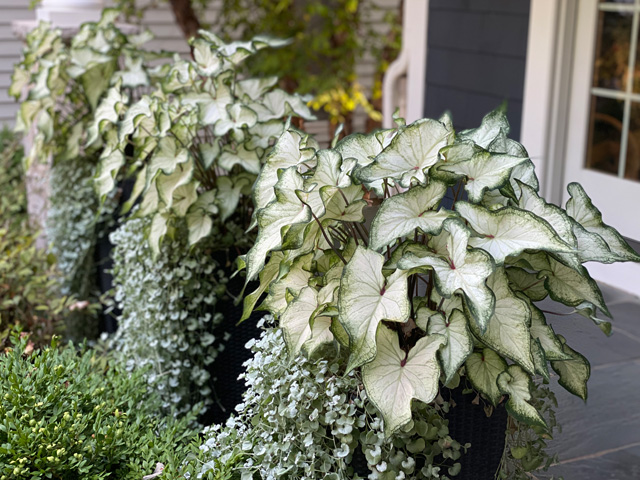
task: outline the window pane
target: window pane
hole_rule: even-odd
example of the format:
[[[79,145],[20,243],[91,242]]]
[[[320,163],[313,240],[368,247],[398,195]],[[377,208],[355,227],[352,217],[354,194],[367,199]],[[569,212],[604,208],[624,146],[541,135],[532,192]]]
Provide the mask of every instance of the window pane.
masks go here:
[[[621,138],[623,126],[622,122],[624,105],[624,101],[593,96],[591,102],[588,144],[587,149],[586,168],[617,175],[618,171]]]
[[[631,31],[633,14],[629,12],[606,12],[600,11],[598,19],[598,28],[593,86],[598,87],[624,91],[626,87]]]
[[[624,177],[627,179],[639,181],[640,179],[640,104],[633,102],[631,105],[631,109],[626,160]]]

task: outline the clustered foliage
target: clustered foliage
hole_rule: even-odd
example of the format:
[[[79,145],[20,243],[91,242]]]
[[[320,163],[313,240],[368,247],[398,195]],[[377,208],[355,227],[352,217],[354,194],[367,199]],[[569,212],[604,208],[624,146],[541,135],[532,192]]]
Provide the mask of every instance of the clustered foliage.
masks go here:
[[[118,319],[119,328],[109,343],[114,355],[131,371],[144,368],[144,383],[161,398],[164,412],[173,411],[179,414],[201,411],[211,404],[214,398],[209,370],[222,345],[224,333],[219,327],[223,319],[221,313],[216,313],[216,305],[225,295],[227,278],[221,264],[212,257],[212,241],[203,241],[192,249],[188,248],[183,228],[178,230],[174,239],[164,242],[159,253],[155,258],[143,234],[151,219],[131,219],[110,235],[113,243],[115,301],[122,312]]]
[[[538,375],[549,381],[549,363],[565,390],[586,399],[589,362],[555,333],[536,303],[548,297],[608,329],[608,324],[597,317],[598,310],[609,316],[601,292],[582,264],[588,261],[611,262],[640,260],[615,229],[604,224],[600,214],[578,183],[567,186],[571,197],[564,210],[541,199],[532,162],[521,144],[508,138],[508,123],[501,109],[486,116],[479,128],[455,133],[448,115],[439,120],[427,119],[368,135],[354,134],[324,150],[310,149],[307,136],[291,128],[280,137],[255,184],[257,240],[245,258],[248,281],[259,277],[260,287],[245,299],[245,317],[263,293],[268,293],[262,307],[274,314],[282,328],[291,359],[304,352],[311,356],[321,345],[337,342],[350,351],[346,371],[360,371],[368,400],[381,412],[387,436],[413,421],[412,399],[429,404],[437,397],[440,386],[451,383],[462,373],[485,399],[495,406],[504,396],[508,413],[521,422],[547,430],[546,420],[532,404],[532,379]],[[371,224],[364,223],[370,211]]]
[[[23,154],[18,139],[5,130],[1,132],[0,173],[0,347],[4,344],[12,328],[18,326],[33,333],[32,338],[36,344],[48,343],[52,334],[60,325],[63,311],[73,303],[73,299],[62,295],[54,278],[57,271],[52,258],[44,252],[36,248],[35,244],[37,233],[32,231],[27,220],[26,198],[22,162]]]
[[[59,348],[55,337],[50,347],[29,353],[28,338],[14,333],[11,347],[0,354],[0,473],[0,479],[43,479],[48,478],[97,480],[107,478],[139,480],[145,475],[153,472],[157,461],[165,464],[165,476],[178,479],[182,461],[188,454],[188,441],[195,435],[187,428],[189,417],[177,421],[170,417],[162,418],[157,416],[161,401],[155,393],[148,393],[142,371],[131,374],[116,364],[109,364],[105,370],[99,367],[92,351],[82,348],[78,352],[72,344]]]
[[[201,447],[200,461],[204,462],[197,478],[249,478],[276,479],[280,478],[314,480],[320,478],[335,479],[368,478],[372,479],[435,478],[445,479],[458,473],[461,465],[454,461],[459,458],[463,447],[449,436],[446,422],[439,411],[449,409],[445,402],[432,406],[416,402],[413,407],[414,421],[389,439],[384,435],[382,419],[374,406],[368,402],[359,377],[355,372],[344,375],[344,360],[335,350],[331,359],[311,359],[301,355],[291,361],[285,349],[282,331],[269,325],[268,319],[261,337],[247,345],[255,355],[246,364],[245,380],[248,387],[241,404],[237,406],[238,415],[230,418],[225,426],[217,425],[205,430],[205,440]],[[360,469],[354,466],[353,455],[364,456]]]

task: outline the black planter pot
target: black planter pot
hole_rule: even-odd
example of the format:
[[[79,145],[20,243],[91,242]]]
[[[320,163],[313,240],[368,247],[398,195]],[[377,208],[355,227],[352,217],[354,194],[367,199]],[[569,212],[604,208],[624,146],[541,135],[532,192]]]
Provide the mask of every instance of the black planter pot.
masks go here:
[[[462,444],[471,443],[471,448],[458,461],[462,467],[459,475],[454,478],[457,480],[493,480],[500,463],[505,445],[505,438],[508,415],[503,403],[494,409],[491,416],[487,417],[482,404],[478,405],[471,403],[476,396],[476,393],[463,394],[463,389],[459,387],[453,390],[445,389],[441,393],[445,400],[452,399],[456,404],[445,417],[449,422],[449,435],[455,440]]]

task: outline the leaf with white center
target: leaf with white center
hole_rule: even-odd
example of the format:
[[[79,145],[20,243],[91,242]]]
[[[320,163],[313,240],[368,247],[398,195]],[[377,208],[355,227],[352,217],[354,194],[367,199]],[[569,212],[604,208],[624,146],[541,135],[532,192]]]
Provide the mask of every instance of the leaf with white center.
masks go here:
[[[164,213],[158,212],[153,216],[148,235],[148,240],[155,259],[159,253],[161,242],[167,231],[167,227],[168,215]]]
[[[549,382],[550,378],[545,352],[541,345],[540,341],[537,339],[531,338],[531,346],[532,358],[534,363],[535,369],[535,373],[541,376],[547,382]]]
[[[256,304],[262,295],[270,286],[273,281],[277,276],[281,266],[280,263],[283,258],[282,252],[273,252],[269,260],[259,274],[259,286],[250,294],[244,296],[243,305],[243,313],[240,322],[244,321],[250,316],[254,309]]]
[[[154,178],[158,171],[162,171],[165,175],[169,175],[173,173],[178,165],[185,163],[189,158],[189,153],[187,149],[182,147],[178,147],[175,139],[171,137],[163,137],[159,142],[149,163],[147,177],[149,180]]]
[[[269,148],[272,145],[273,141],[278,139],[282,134],[285,128],[285,124],[279,119],[266,122],[260,122],[247,130],[249,135],[245,145],[248,150],[254,150],[258,148],[265,149]]]
[[[203,39],[194,39],[191,43],[193,57],[199,74],[205,77],[212,76],[221,71],[224,66],[224,61],[222,57],[218,52],[211,48],[211,44]]]
[[[507,411],[518,420],[533,426],[539,426],[545,429],[549,429],[544,419],[534,407],[528,402],[532,400],[531,391],[532,381],[528,374],[518,365],[510,365],[507,370],[498,376],[498,387],[502,393],[509,395],[509,399],[506,405]]]
[[[362,209],[368,204],[363,198],[365,192],[362,190],[361,186],[353,185],[347,188],[341,189],[342,194],[335,194],[328,189],[324,189],[321,193],[321,199],[326,206],[324,215],[322,218],[323,225],[329,221],[352,222],[356,222],[361,223],[365,221]]]
[[[526,210],[547,221],[564,242],[572,247],[576,247],[576,243],[570,218],[563,210],[555,205],[548,203],[538,195],[534,189],[528,185],[516,180],[520,188],[521,194],[518,205],[521,209]]]
[[[573,233],[577,241],[577,254],[580,262],[596,261],[602,263],[613,263],[619,260],[619,256],[613,253],[603,238],[596,233],[593,233],[587,230],[575,220],[571,219],[572,225]]]
[[[415,122],[406,127],[395,136],[388,147],[383,150],[376,158],[374,162],[358,170],[355,175],[363,182],[370,183],[387,178],[392,178],[398,181],[402,187],[409,188],[414,178],[421,184],[426,184],[426,171],[438,161],[438,151],[453,141],[453,131],[437,120],[429,119],[423,119]]]
[[[158,194],[166,206],[166,208],[170,208],[173,204],[173,193],[177,188],[190,182],[193,175],[193,162],[188,162],[184,164],[178,164],[177,166],[170,175],[164,175],[160,174],[156,180],[156,186],[158,190]]]
[[[464,140],[471,140],[481,147],[486,149],[498,136],[502,134],[506,135],[509,131],[510,127],[503,107],[499,107],[486,115],[482,119],[480,127],[462,131],[457,135]]]
[[[533,301],[540,301],[547,297],[548,293],[544,285],[544,281],[538,278],[537,273],[530,272],[518,267],[508,267],[506,271],[512,289],[517,292],[521,292]]]
[[[315,116],[311,112],[302,97],[298,95],[288,93],[280,89],[276,89],[265,94],[259,103],[250,103],[248,106],[255,110],[260,121],[266,121],[283,118],[290,115],[294,115],[309,120],[314,120]]]
[[[502,355],[512,359],[532,374],[534,367],[531,356],[529,328],[531,324],[531,311],[527,302],[514,294],[509,287],[507,277],[503,268],[498,268],[488,279],[487,284],[495,296],[495,307],[493,315],[489,321],[484,333],[472,322],[470,322],[471,331],[484,343]]]
[[[198,146],[199,155],[199,159],[202,163],[205,169],[208,169],[214,162],[220,154],[221,150],[219,143],[215,140],[212,144],[204,143],[200,143]]]
[[[102,202],[105,199],[107,194],[111,192],[115,187],[115,178],[119,170],[125,164],[125,158],[123,153],[117,149],[116,150],[104,149],[99,161],[97,171],[94,180],[94,186]]]
[[[407,322],[411,310],[408,295],[407,276],[405,272],[397,271],[386,279],[382,272],[384,257],[376,252],[359,246],[351,259],[344,268],[339,294],[338,306],[339,310],[339,321],[348,333],[350,340],[350,354],[347,370],[348,372],[374,359],[376,355],[376,333],[380,321]]]
[[[467,359],[465,363],[465,371],[473,387],[484,395],[495,407],[498,403],[502,395],[497,385],[497,379],[499,375],[507,369],[507,364],[499,355],[489,348],[485,348],[482,352],[473,352]]]
[[[317,152],[317,165],[312,176],[305,180],[305,190],[307,193],[304,200],[310,207],[316,216],[320,217],[324,215],[326,206],[333,196],[339,194],[340,189],[345,189],[351,185],[351,180],[349,175],[355,164],[355,160],[349,160],[343,161],[340,155],[335,150],[321,150]]]
[[[539,189],[539,182],[535,173],[535,166],[530,159],[513,168],[510,178],[510,185],[518,199],[520,194],[519,185],[516,181],[517,180],[530,186],[537,192]],[[518,142],[508,138],[504,129],[501,129],[496,138],[488,145],[487,150],[493,153],[503,153],[519,157],[529,157],[525,148]]]
[[[302,289],[297,297],[290,302],[282,314],[280,320],[279,324],[283,331],[285,340],[289,354],[289,359],[292,360],[299,354],[303,346],[312,336],[310,321],[318,306],[317,299],[317,291],[312,287],[307,286]]]
[[[612,326],[610,322],[601,319],[597,316],[597,312],[595,306],[589,302],[584,302],[576,307],[574,313],[577,313],[584,317],[589,319],[593,321],[594,323],[605,335],[610,336],[612,333]]]
[[[468,194],[469,200],[475,203],[480,203],[486,190],[492,190],[500,187],[508,181],[512,168],[528,159],[504,154],[495,154],[485,151],[476,151],[471,158],[455,162],[446,162],[437,167],[439,171],[445,171],[454,174],[457,178],[464,177],[467,179],[464,187]]]
[[[613,228],[603,223],[601,213],[593,204],[591,200],[587,195],[581,185],[577,183],[572,183],[567,186],[568,191],[571,196],[566,205],[566,210],[568,214],[584,227],[588,231],[600,235],[608,245],[612,253],[618,257],[618,261],[631,261],[640,262],[640,255],[632,249],[618,232]]]
[[[546,271],[540,272],[539,277],[546,276],[545,285],[552,299],[565,305],[575,307],[586,301],[590,302],[596,306],[609,317],[611,316],[597,283],[592,279],[587,270],[582,266],[579,271],[566,266],[550,257],[550,269]]]
[[[311,137],[295,130],[287,130],[281,135],[268,156],[267,160],[260,173],[256,182],[254,190],[254,203],[256,212],[263,208],[272,201],[275,197],[274,187],[278,181],[278,177],[277,173],[280,169],[284,169],[309,162],[315,156],[317,144]]]
[[[222,118],[215,122],[214,129],[214,135],[220,137],[232,130],[238,130],[242,128],[249,128],[256,124],[258,117],[256,113],[251,109],[241,104],[234,104],[227,107],[228,114],[226,118]]]
[[[480,329],[484,330],[493,312],[495,298],[485,282],[494,269],[492,261],[485,252],[477,250],[467,250],[470,233],[464,225],[455,220],[447,220],[444,225],[444,230],[448,232],[447,241],[447,247],[448,255],[444,258],[428,254],[422,257],[410,252],[406,253],[398,263],[398,267],[404,270],[418,269],[423,272],[429,268],[435,272],[435,286],[441,296],[449,297],[461,289],[470,310]]]
[[[444,183],[433,181],[427,187],[417,186],[405,192],[391,197],[384,200],[372,222],[370,233],[370,248],[377,250],[394,243],[399,239],[414,234],[415,229],[419,229],[424,233],[433,235],[439,233],[445,220],[454,214],[445,210],[434,211],[433,208],[438,206],[448,187]]]
[[[552,327],[547,324],[544,314],[534,305],[530,305],[532,315],[531,318],[530,334],[532,338],[538,340],[548,360],[565,360],[569,357],[564,353],[560,339],[556,335]]]
[[[302,346],[303,350],[306,351],[309,356],[312,356],[318,348],[327,343],[332,343],[335,337],[331,330],[333,323],[332,317],[322,316],[317,316],[311,320],[311,337]]]
[[[235,151],[228,147],[224,149],[218,160],[218,165],[229,173],[235,165],[240,165],[245,170],[256,175],[260,173],[261,163],[258,153],[254,150],[247,150],[244,145],[238,145]]]
[[[311,219],[309,208],[301,202],[295,191],[303,188],[303,179],[294,166],[281,171],[279,179],[274,188],[276,199],[264,208],[259,210],[257,214],[257,222],[259,226],[258,234],[254,245],[246,255],[247,269],[247,281],[253,280],[264,265],[266,255],[271,251],[280,247],[282,239],[281,228],[300,223],[308,223]]]
[[[172,210],[177,216],[184,217],[189,209],[196,201],[198,197],[198,193],[197,190],[200,184],[197,180],[196,181],[192,181],[175,189],[173,193]]]
[[[221,176],[217,178],[218,189],[217,200],[220,211],[220,219],[223,222],[231,216],[235,212],[241,196],[242,190],[251,185],[251,179],[246,175],[237,175],[232,177],[228,176]]]
[[[298,296],[303,288],[307,287],[310,279],[312,275],[310,265],[311,260],[310,256],[303,256],[296,259],[287,272],[283,274],[281,271],[268,287],[268,294],[263,303],[261,304],[260,309],[266,309],[276,317],[282,314],[287,307],[287,293]]]
[[[194,245],[201,239],[207,236],[211,231],[213,224],[213,222],[209,214],[200,209],[195,210],[195,211],[188,213],[186,217],[187,221],[189,245]]]
[[[579,397],[585,401],[587,400],[587,383],[590,376],[590,365],[587,359],[579,353],[569,347],[565,343],[562,350],[571,358],[568,360],[552,361],[551,366],[555,372],[559,375],[559,379],[558,383],[562,386],[569,392]]]
[[[440,369],[435,355],[446,340],[441,335],[429,335],[418,340],[415,345],[407,354],[399,346],[397,333],[385,326],[380,326],[377,337],[378,353],[373,361],[363,366],[362,371],[363,382],[369,399],[381,413],[384,420],[386,438],[411,421],[412,417],[411,403],[413,398],[428,404],[433,401],[438,392]]]
[[[456,309],[451,314],[447,320],[442,314],[438,313],[430,317],[427,324],[427,333],[430,335],[435,334],[439,334],[446,338],[447,342],[439,353],[439,357],[445,376],[445,384],[449,383],[456,374],[458,370],[473,351],[473,341],[467,325],[467,320],[463,312]],[[422,310],[424,309],[420,309],[417,314],[419,322]]]
[[[470,238],[469,245],[475,248],[480,248],[488,252],[494,259],[497,265],[503,264],[506,257],[516,255],[527,249],[572,253],[573,249],[559,238],[556,232],[543,220],[529,212],[515,208],[508,207],[495,211],[489,211],[483,207],[474,205],[463,201],[457,201],[454,209],[461,215],[480,236]]]
[[[271,77],[257,78],[250,78],[236,82],[236,94],[240,99],[244,96],[251,100],[258,100],[261,96],[267,92],[278,83],[278,76],[269,76]]]
[[[335,145],[335,149],[345,160],[351,158],[355,159],[358,166],[362,167],[371,164],[375,158],[383,149],[381,132],[369,134],[354,133],[345,137]]]

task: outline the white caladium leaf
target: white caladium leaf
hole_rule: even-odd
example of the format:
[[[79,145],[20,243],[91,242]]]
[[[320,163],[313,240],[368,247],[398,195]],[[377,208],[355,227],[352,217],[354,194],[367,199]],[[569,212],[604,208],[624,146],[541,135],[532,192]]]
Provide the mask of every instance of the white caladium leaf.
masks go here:
[[[275,317],[282,315],[287,306],[287,294],[291,295],[298,296],[303,288],[307,287],[312,274],[310,271],[311,255],[307,255],[296,258],[286,273],[282,273],[283,266],[281,264],[279,274],[268,287],[268,294],[260,308],[265,309],[272,313]]]
[[[593,233],[587,230],[575,220],[571,219],[573,233],[577,241],[578,258],[581,263],[589,261],[594,261],[602,263],[613,263],[619,260],[619,256],[613,253],[608,245],[602,237],[596,233]]]
[[[473,387],[481,393],[495,406],[499,403],[501,396],[497,383],[498,376],[507,369],[507,364],[499,355],[489,348],[485,348],[480,352],[473,352],[467,359],[465,363],[465,371]]]
[[[532,187],[516,180],[520,188],[521,194],[518,205],[521,209],[526,210],[547,221],[562,240],[570,246],[575,248],[577,244],[573,232],[572,222],[569,216],[560,208],[555,205],[547,203],[544,199],[542,199]]]
[[[496,297],[494,313],[483,333],[472,321],[470,325],[471,331],[484,343],[502,355],[512,359],[532,374],[535,370],[531,356],[529,327],[531,323],[531,311],[527,302],[514,294],[509,287],[507,277],[503,268],[497,268],[487,281],[488,286]]]
[[[127,110],[122,121],[119,126],[119,130],[118,134],[120,142],[124,142],[130,134],[132,134],[144,118],[150,118],[154,115],[151,110],[151,98],[144,96]]]
[[[102,201],[107,197],[105,196],[115,188],[115,178],[119,169],[125,164],[125,158],[123,153],[120,150],[104,149],[101,155],[94,180],[94,185],[97,192]]]
[[[318,306],[317,299],[317,291],[312,287],[306,286],[300,291],[299,295],[290,302],[282,314],[279,324],[283,331],[289,354],[290,360],[293,360],[300,352],[303,346],[312,336],[312,331],[310,321]]]
[[[506,270],[510,285],[514,291],[523,293],[525,295],[532,301],[540,301],[547,297],[548,293],[544,285],[544,280],[538,278],[537,273],[527,271],[518,267],[508,267]]]
[[[539,341],[542,348],[544,350],[545,356],[548,360],[565,360],[569,358],[563,351],[562,343],[555,333],[552,327],[546,323],[546,319],[542,311],[533,305],[529,305],[532,314],[531,319],[530,334],[532,338]]]
[[[457,135],[464,140],[470,140],[486,150],[496,139],[500,135],[504,135],[505,139],[510,129],[508,121],[503,108],[498,108],[483,117],[480,127],[475,129],[465,130]]]
[[[444,171],[454,174],[455,178],[465,177],[467,181],[464,185],[466,191],[471,202],[478,203],[482,200],[484,193],[488,190],[492,190],[502,186],[507,182],[513,168],[527,160],[527,157],[520,157],[504,154],[493,154],[489,152],[481,150],[476,150],[471,157],[453,162],[450,161],[444,162],[437,167],[439,171]],[[455,144],[452,148],[457,148]]]
[[[587,270],[582,266],[579,271],[566,266],[552,258],[549,258],[550,268],[539,273],[540,278],[546,275],[545,286],[552,299],[565,305],[575,307],[586,301],[592,303],[608,316],[611,317],[601,292],[596,282],[592,279]]]
[[[227,107],[228,114],[214,123],[214,135],[219,137],[225,135],[231,130],[235,131],[244,128],[249,128],[255,125],[258,120],[258,115],[250,108],[244,105],[237,103]]]
[[[244,296],[243,303],[243,313],[240,322],[244,321],[250,316],[254,309],[256,304],[262,295],[270,286],[273,281],[277,276],[280,269],[280,264],[284,256],[282,252],[273,252],[269,259],[269,260],[259,274],[259,285],[256,290],[249,294]]]
[[[445,124],[433,119],[422,119],[411,124],[398,133],[391,142],[376,158],[374,162],[357,171],[357,178],[366,183],[371,183],[387,178],[391,178],[398,181],[402,187],[409,188],[414,178],[420,183],[426,184],[426,171],[438,161],[438,154],[439,150],[452,142],[454,134],[452,129],[448,128]]]
[[[599,235],[603,238],[609,247],[612,253],[618,257],[618,261],[631,261],[640,262],[640,255],[634,251],[614,228],[610,227],[603,223],[601,213],[593,204],[591,200],[587,195],[581,185],[577,183],[570,183],[567,188],[571,198],[567,201],[566,208],[568,214],[584,227],[588,231]]]
[[[349,175],[355,164],[355,160],[349,160],[343,161],[340,155],[335,150],[321,150],[317,152],[317,165],[312,176],[305,181],[305,191],[309,192],[304,200],[310,207],[317,217],[322,217],[325,213],[326,206],[334,195],[338,195],[341,189],[348,188],[351,184],[351,180]]]
[[[198,39],[196,38],[191,41],[192,50],[197,69],[199,74],[205,77],[213,76],[221,71],[224,67],[225,63],[221,54],[214,50],[209,42],[203,39]]]
[[[567,345],[563,343],[563,352],[570,357],[568,360],[554,361],[550,362],[553,369],[559,376],[559,384],[571,393],[581,398],[585,401],[587,400],[587,383],[590,376],[590,365],[587,359],[579,353],[572,349]]]
[[[198,181],[190,181],[189,183],[180,186],[174,190],[171,210],[179,217],[184,217],[190,207],[194,204],[198,197],[198,193],[197,190],[200,184]]]
[[[463,312],[456,309],[451,314],[446,320],[443,314],[438,313],[430,317],[427,326],[427,332],[429,335],[438,334],[446,338],[446,343],[439,352],[439,357],[445,377],[444,383],[447,384],[456,374],[458,370],[473,351],[473,341],[467,325],[467,320]],[[421,316],[422,309],[418,311],[417,316]]]
[[[160,200],[165,204],[166,208],[171,208],[173,203],[174,191],[179,187],[185,185],[190,182],[193,176],[193,162],[188,162],[183,164],[178,164],[170,175],[158,174],[156,181],[156,186]]]
[[[345,160],[351,158],[355,159],[358,166],[362,167],[371,164],[377,155],[382,152],[383,148],[382,139],[379,132],[371,134],[365,134],[357,133],[346,136],[336,144],[335,149]]]
[[[385,326],[380,326],[377,337],[378,351],[374,361],[363,366],[362,371],[363,381],[368,397],[381,413],[384,419],[385,435],[388,437],[412,420],[411,403],[414,398],[426,403],[432,402],[438,392],[440,369],[435,355],[446,340],[441,335],[429,335],[418,340],[413,348],[407,353],[400,348],[396,332]]]
[[[589,302],[584,302],[576,307],[573,313],[577,313],[584,317],[589,319],[593,321],[594,323],[605,335],[610,336],[612,333],[612,326],[610,322],[599,318],[597,315],[596,307]]]
[[[340,194],[336,194],[330,189],[323,189],[321,192],[321,198],[324,205],[326,205],[325,213],[322,219],[324,225],[328,221],[351,222],[357,222],[361,223],[365,221],[363,213],[363,208],[368,204],[363,198],[365,193],[360,186],[356,185],[351,186],[340,190]]]
[[[218,165],[228,172],[236,165],[240,165],[245,170],[250,173],[258,175],[260,173],[261,161],[257,151],[253,150],[247,150],[244,145],[238,145],[234,151],[230,147],[223,150],[218,160]]]
[[[177,145],[176,140],[172,137],[163,137],[159,142],[149,163],[147,174],[148,181],[154,178],[158,171],[162,171],[166,176],[172,174],[178,165],[185,163],[189,158],[189,153],[187,149]]]
[[[309,136],[295,130],[286,130],[279,138],[268,157],[266,162],[261,171],[256,182],[254,190],[254,205],[257,212],[264,207],[275,198],[275,194],[274,187],[278,180],[277,172],[281,169],[285,169],[292,166],[297,166],[306,162],[311,162],[316,153],[317,143]]]
[[[274,188],[276,199],[257,213],[257,222],[260,227],[255,244],[246,255],[247,271],[247,281],[253,280],[262,268],[267,254],[271,251],[280,247],[282,239],[280,228],[298,223],[308,223],[311,217],[309,208],[301,202],[295,191],[303,188],[303,178],[293,166],[281,171],[279,179]]]
[[[448,297],[461,290],[472,314],[480,329],[484,330],[493,312],[495,298],[485,282],[494,269],[493,263],[488,255],[483,251],[467,249],[470,233],[464,225],[455,220],[447,220],[443,227],[446,232],[448,255],[444,258],[427,253],[426,256],[419,256],[411,252],[406,253],[398,263],[398,267],[405,270],[432,268],[435,273],[435,284],[440,295]]]
[[[370,239],[370,248],[378,250],[393,243],[397,240],[413,234],[416,229],[420,229],[423,233],[436,234],[440,232],[444,220],[453,215],[453,213],[442,209],[437,211],[431,210],[436,206],[438,206],[448,187],[443,183],[435,181],[425,187],[417,186],[405,192],[391,197],[384,200],[371,224]]]
[[[264,95],[259,103],[250,103],[248,106],[256,112],[261,121],[267,121],[275,119],[280,119],[289,115],[294,115],[309,120],[314,120],[315,116],[311,112],[302,97],[294,94],[293,95],[279,89],[275,89]]]
[[[557,233],[550,227],[548,223],[529,212],[514,208],[508,207],[495,211],[490,211],[482,207],[461,201],[457,201],[454,209],[468,221],[472,229],[480,235],[469,238],[469,245],[476,248],[481,248],[489,253],[498,265],[502,265],[507,256],[517,255],[526,249],[543,250],[553,252],[573,253],[573,249],[559,238]]]
[[[334,322],[332,318],[321,315],[311,319],[311,338],[305,342],[302,348],[309,356],[313,355],[318,348],[328,343],[332,343],[335,338],[331,330]]]
[[[528,374],[518,365],[510,365],[507,370],[499,375],[497,380],[500,391],[505,394],[509,395],[509,399],[506,405],[507,411],[518,420],[531,425],[536,425],[547,429],[548,427],[544,419],[536,409],[528,402],[532,399],[531,394],[531,387],[532,381]]]
[[[537,339],[531,338],[531,348],[532,358],[534,363],[535,369],[535,373],[541,376],[546,382],[550,382],[550,376],[546,357],[545,352],[541,345],[540,341]]]
[[[258,100],[261,96],[267,92],[278,83],[278,77],[274,76],[269,77],[259,78],[250,78],[239,81],[235,84],[236,91],[236,95],[241,98],[244,96],[251,100]]]
[[[282,134],[285,128],[285,124],[279,119],[266,122],[259,122],[248,130],[249,137],[245,143],[245,147],[249,150],[262,149],[266,149],[270,147],[274,141],[278,139]]]
[[[167,231],[168,214],[160,212],[158,212],[153,216],[148,235],[148,241],[154,256],[154,258],[159,254],[161,242]]]
[[[210,233],[213,225],[211,215],[215,215],[219,212],[216,203],[216,190],[210,190],[201,194],[196,201],[190,208],[186,216],[188,231],[189,245],[193,245]]]
[[[220,211],[220,218],[222,222],[229,218],[235,211],[240,199],[241,194],[244,189],[252,184],[251,178],[245,174],[246,175],[237,175],[232,177],[228,176],[222,176],[218,177],[217,182],[218,189],[217,200]]]
[[[407,322],[411,310],[408,295],[407,272],[397,271],[386,279],[382,272],[384,257],[376,252],[359,246],[351,259],[344,268],[339,294],[338,306],[339,310],[339,321],[348,333],[350,340],[350,354],[347,370],[349,371],[373,360],[376,355],[376,333],[380,321]]]

